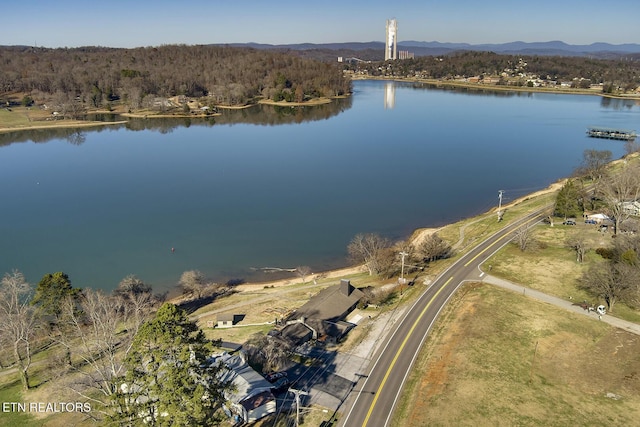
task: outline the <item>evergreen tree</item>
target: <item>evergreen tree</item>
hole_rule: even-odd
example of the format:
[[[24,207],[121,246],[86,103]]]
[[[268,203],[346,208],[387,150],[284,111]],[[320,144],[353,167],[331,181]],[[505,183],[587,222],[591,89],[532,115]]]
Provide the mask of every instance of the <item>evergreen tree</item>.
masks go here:
[[[76,299],[80,294],[81,290],[73,287],[67,274],[60,272],[56,272],[52,274],[50,273],[44,275],[37,286],[31,304],[39,306],[44,314],[55,316],[56,320],[60,318],[62,307],[62,301],[69,297]]]
[[[172,304],[166,302],[158,311],[153,319],[142,325],[135,337],[130,351],[125,361],[126,373],[124,378],[120,378],[116,386],[118,390],[114,397],[114,410],[111,421],[121,425],[193,426],[218,424],[220,419],[216,413],[221,406],[224,392],[231,386],[221,379],[221,371],[225,369],[221,364],[211,365],[207,360],[214,348],[196,324],[188,320],[185,312]]]
[[[583,203],[583,198],[579,188],[577,186],[573,180],[568,180],[558,194],[555,203],[554,214],[565,218],[572,217],[581,216],[584,210]]]

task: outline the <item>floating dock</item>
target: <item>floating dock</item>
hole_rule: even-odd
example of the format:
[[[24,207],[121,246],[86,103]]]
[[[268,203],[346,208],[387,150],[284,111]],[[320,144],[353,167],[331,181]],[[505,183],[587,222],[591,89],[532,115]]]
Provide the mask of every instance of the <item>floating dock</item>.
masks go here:
[[[587,135],[591,137],[598,138],[610,139],[621,140],[634,140],[637,136],[635,131],[629,130],[613,129],[609,128],[597,127],[591,127],[587,129]]]

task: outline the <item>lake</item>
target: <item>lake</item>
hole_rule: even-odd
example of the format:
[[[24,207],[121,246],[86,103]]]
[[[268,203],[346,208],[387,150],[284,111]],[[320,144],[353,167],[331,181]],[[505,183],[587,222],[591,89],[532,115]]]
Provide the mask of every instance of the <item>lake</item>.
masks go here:
[[[640,106],[635,102],[600,98],[596,96],[444,90],[418,84],[377,81],[355,81],[353,96],[324,106],[300,108],[259,107],[229,111],[214,119],[133,120],[127,125],[112,125],[96,129],[17,132],[0,137],[0,175],[2,202],[0,229],[0,273],[17,268],[34,284],[47,272],[66,271],[75,286],[112,290],[123,277],[133,273],[159,290],[171,289],[184,270],[197,269],[215,280],[266,279],[255,268],[308,266],[317,271],[347,266],[346,246],[356,233],[375,232],[395,240],[405,238],[416,228],[437,226],[486,211],[498,204],[498,190],[504,190],[503,203],[544,187],[572,172],[581,162],[584,149],[612,150],[615,159],[624,155],[624,142],[589,138],[584,134],[588,125],[637,130],[640,119]]]

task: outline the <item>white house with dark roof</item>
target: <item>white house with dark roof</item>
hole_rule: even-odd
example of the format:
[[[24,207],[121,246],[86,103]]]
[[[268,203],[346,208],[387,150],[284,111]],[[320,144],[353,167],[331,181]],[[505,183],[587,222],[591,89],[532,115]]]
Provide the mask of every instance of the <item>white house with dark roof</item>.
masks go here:
[[[247,363],[241,351],[238,355],[232,355],[225,353],[213,356],[212,360],[216,363],[219,359],[228,368],[222,376],[222,380],[231,381],[233,385],[233,390],[225,395],[227,401],[226,408],[233,416],[238,418],[245,423],[252,423],[268,415],[276,412],[276,401],[271,389],[272,385],[261,375],[250,367]]]

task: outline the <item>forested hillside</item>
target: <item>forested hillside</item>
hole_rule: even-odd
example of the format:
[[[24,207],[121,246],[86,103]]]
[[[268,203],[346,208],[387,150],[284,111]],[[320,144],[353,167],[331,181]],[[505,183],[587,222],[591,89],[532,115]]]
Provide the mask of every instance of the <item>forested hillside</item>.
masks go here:
[[[131,49],[96,47],[47,49],[19,46],[0,47],[0,94],[23,93],[35,100],[49,98],[53,95],[82,101],[88,107],[103,107],[112,102],[121,101],[132,109],[147,107],[155,102],[154,98],[182,95],[193,98],[208,97],[212,104],[241,105],[260,97],[275,100],[301,101],[316,97],[341,95],[350,92],[350,83],[337,66],[281,52],[236,47],[168,45],[164,46]]]
[[[479,76],[500,76],[504,78],[502,83],[507,84],[508,79],[519,79],[523,84],[533,78],[555,82],[579,80],[579,84],[588,88],[590,84],[603,84],[606,89],[627,91],[634,90],[640,86],[640,60],[631,56],[625,59],[608,60],[579,57],[506,55],[490,52],[459,52],[451,55],[417,57],[412,59],[383,62],[360,62],[349,65],[352,70],[375,76],[394,76],[398,77],[417,76],[425,78],[442,79]]]

